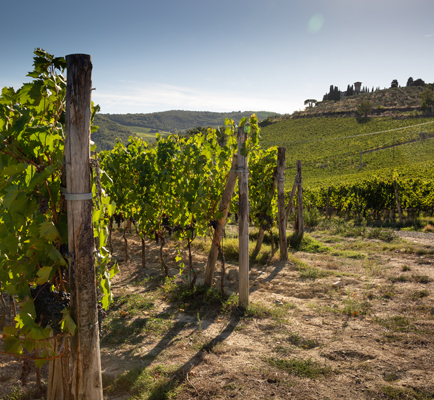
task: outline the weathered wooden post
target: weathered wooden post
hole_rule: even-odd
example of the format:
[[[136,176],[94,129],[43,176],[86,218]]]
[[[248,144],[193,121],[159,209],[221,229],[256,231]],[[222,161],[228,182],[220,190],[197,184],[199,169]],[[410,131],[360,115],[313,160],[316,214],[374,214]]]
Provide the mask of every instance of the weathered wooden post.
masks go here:
[[[97,308],[97,297],[95,279],[94,238],[92,220],[92,194],[90,160],[90,145],[92,70],[91,56],[82,54],[73,54],[66,57],[67,67],[67,83],[65,129],[65,152],[64,156],[66,171],[67,190],[65,196],[67,203],[68,231],[68,248],[71,255],[69,265],[69,275],[71,302],[71,315],[77,325],[77,332],[71,339],[72,373],[70,391],[70,400],[103,400]]]
[[[288,260],[287,240],[286,231],[286,221],[285,204],[284,183],[285,179],[284,175],[285,171],[285,155],[286,147],[278,147],[277,172],[277,180],[278,202],[278,212],[279,234],[280,256],[280,260]]]
[[[291,213],[294,207],[294,201],[293,201],[296,189],[297,189],[297,184],[298,178],[297,173],[296,175],[292,189],[290,194],[289,197],[288,205],[286,209],[286,224],[288,224],[288,220]]]
[[[249,303],[249,217],[248,175],[247,164],[247,158],[241,153],[248,135],[242,127],[238,127],[238,160],[239,182],[239,306],[244,309],[248,307]]]
[[[219,207],[219,212],[222,213],[222,218],[218,220],[217,226],[214,233],[210,251],[207,262],[205,274],[204,284],[208,286],[212,286],[215,267],[218,255],[218,246],[220,245],[224,227],[225,226],[231,200],[237,179],[238,159],[237,155],[234,155],[231,170],[229,174]]]
[[[297,223],[298,221],[297,227],[297,231],[300,241],[303,237],[304,233],[303,208],[303,204],[302,185],[302,175],[301,160],[297,160],[297,190],[298,214]]]

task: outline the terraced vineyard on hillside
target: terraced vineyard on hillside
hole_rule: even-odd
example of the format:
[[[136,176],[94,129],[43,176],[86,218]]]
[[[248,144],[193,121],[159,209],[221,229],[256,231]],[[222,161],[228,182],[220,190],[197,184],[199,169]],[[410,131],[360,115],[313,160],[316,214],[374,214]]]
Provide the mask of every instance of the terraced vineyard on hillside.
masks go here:
[[[342,182],[353,182],[371,177],[373,174],[388,177],[392,176],[395,170],[402,176],[423,178],[431,174],[434,167],[433,161],[434,147],[434,118],[397,119],[393,118],[365,118],[319,117],[309,118],[289,119],[266,126],[261,131],[263,146],[286,146],[287,186],[292,184],[292,170],[295,177],[295,160],[302,160],[304,184],[308,187],[325,186],[338,179]]]

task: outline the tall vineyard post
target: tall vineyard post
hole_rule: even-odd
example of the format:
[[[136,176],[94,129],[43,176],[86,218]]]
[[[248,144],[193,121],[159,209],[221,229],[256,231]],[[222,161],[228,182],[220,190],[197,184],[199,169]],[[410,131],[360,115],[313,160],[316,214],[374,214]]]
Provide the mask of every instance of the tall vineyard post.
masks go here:
[[[204,284],[210,287],[212,285],[215,267],[219,251],[219,247],[221,243],[221,239],[223,235],[223,231],[225,226],[231,200],[237,179],[238,159],[237,155],[234,155],[231,168],[219,207],[219,212],[223,215],[218,221],[213,237],[210,251],[208,257],[205,275]]]
[[[286,231],[285,199],[284,189],[285,177],[285,157],[286,147],[278,147],[277,170],[277,180],[278,202],[278,212],[279,234],[280,256],[280,260],[288,260],[287,240]]]
[[[302,171],[301,160],[297,160],[297,194],[298,212],[296,230],[300,241],[303,237],[304,233],[303,208],[303,204],[302,181]]]
[[[247,157],[243,155],[247,134],[245,131],[245,126],[238,127],[238,160],[239,182],[239,307],[243,309],[247,308],[249,304],[249,206]]]
[[[72,339],[71,349],[72,361],[72,374],[70,396],[71,400],[103,400],[97,306],[97,296],[95,282],[94,238],[92,220],[92,199],[82,200],[92,192],[91,183],[90,156],[90,145],[92,70],[91,55],[73,54],[66,57],[67,67],[67,82],[65,132],[65,162],[66,168],[67,190],[66,194],[68,218],[68,248],[71,255],[69,266],[69,274],[71,298],[71,314],[77,325],[77,333]]]
[[[290,215],[293,210],[294,206],[294,198],[295,192],[297,188],[297,181],[298,177],[296,173],[296,177],[295,177],[293,186],[290,194],[289,197],[288,205],[286,209],[286,224],[288,224],[288,220]]]

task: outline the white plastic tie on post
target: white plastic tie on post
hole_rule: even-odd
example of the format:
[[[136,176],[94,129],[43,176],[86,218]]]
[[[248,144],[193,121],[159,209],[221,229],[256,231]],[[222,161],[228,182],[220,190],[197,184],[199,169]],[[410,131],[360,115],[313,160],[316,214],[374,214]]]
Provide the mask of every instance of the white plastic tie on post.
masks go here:
[[[60,190],[64,195],[66,200],[73,201],[77,201],[90,200],[93,198],[93,194],[92,192],[86,193],[67,193],[66,191],[67,189],[63,187],[61,187]]]

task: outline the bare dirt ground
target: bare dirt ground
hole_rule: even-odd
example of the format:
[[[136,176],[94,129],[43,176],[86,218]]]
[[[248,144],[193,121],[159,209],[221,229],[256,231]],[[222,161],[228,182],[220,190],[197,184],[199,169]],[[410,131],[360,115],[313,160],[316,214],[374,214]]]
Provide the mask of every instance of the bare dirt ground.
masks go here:
[[[390,242],[374,239],[349,238],[324,232],[314,233],[310,236],[318,242],[334,248],[333,252],[300,251],[292,255],[287,263],[275,258],[265,265],[251,265],[250,309],[243,315],[235,306],[238,283],[237,265],[226,262],[226,291],[233,296],[224,303],[187,295],[179,288],[186,287],[185,278],[179,276],[179,262],[175,262],[176,249],[169,243],[163,254],[174,279],[164,281],[159,261],[159,246],[147,241],[146,269],[141,266],[141,239],[135,234],[128,236],[131,260],[126,263],[121,234],[114,235],[114,257],[120,263],[120,272],[114,279],[112,288],[115,300],[103,325],[101,344],[104,392],[106,400],[141,399],[384,399],[434,399],[434,243],[432,235],[401,232],[399,237]],[[1,386],[10,388],[19,379],[20,362],[2,358]],[[199,251],[193,254],[194,267],[198,272],[198,285],[202,282],[207,255]],[[187,251],[182,247],[182,260],[187,264]],[[218,272],[215,279],[217,289],[221,278]]]

